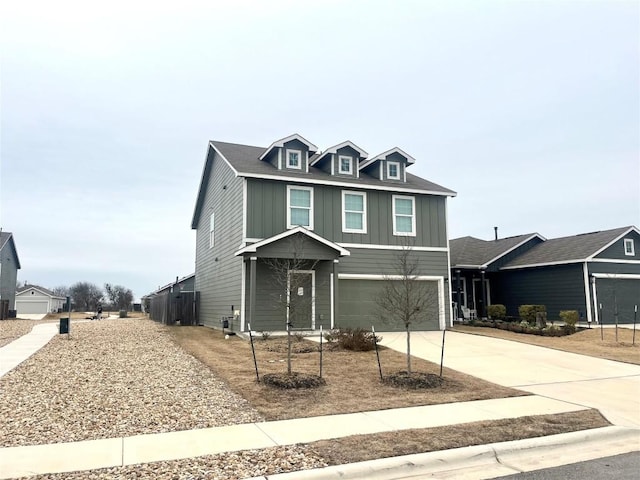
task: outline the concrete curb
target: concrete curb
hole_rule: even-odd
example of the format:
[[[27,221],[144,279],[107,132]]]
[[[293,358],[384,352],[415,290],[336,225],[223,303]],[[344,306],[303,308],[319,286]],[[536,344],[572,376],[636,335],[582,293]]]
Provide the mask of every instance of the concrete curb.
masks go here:
[[[640,451],[640,430],[624,427],[611,426],[595,429],[522,440],[467,447],[449,450],[381,459],[317,469],[249,478],[244,480],[316,480],[353,479],[392,480],[421,475],[431,475],[435,478],[481,479],[546,468],[635,451]]]

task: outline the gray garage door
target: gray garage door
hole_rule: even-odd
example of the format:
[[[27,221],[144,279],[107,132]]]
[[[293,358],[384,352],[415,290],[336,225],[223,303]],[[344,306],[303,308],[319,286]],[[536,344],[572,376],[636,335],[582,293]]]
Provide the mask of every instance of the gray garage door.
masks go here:
[[[16,300],[16,306],[17,314],[48,314],[48,301],[28,301]]]
[[[615,323],[615,309],[617,305],[618,319],[618,323],[632,323],[634,315],[634,306],[637,305],[640,309],[640,280],[634,279],[621,279],[599,278],[596,281],[597,295],[597,302],[602,305],[602,317],[601,321],[605,324],[611,324]]]
[[[363,328],[369,330],[374,324],[376,331],[403,331],[405,325],[387,318],[383,319],[376,304],[376,300],[384,286],[384,280],[373,280],[339,279],[339,311],[335,327]],[[411,326],[411,330],[439,330],[438,282],[434,281],[424,281],[427,287],[429,296],[432,300],[420,323],[416,323]]]

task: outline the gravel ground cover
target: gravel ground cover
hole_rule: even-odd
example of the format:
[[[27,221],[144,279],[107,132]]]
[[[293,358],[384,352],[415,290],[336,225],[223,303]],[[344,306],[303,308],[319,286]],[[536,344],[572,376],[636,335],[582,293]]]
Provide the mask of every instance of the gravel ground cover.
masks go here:
[[[122,480],[129,479],[186,480],[230,480],[324,467],[326,463],[308,447],[300,446],[287,446],[256,450],[252,450],[166,462],[158,462],[125,467],[118,467],[88,471],[59,474],[52,474],[23,477],[32,480],[91,480],[114,479]]]
[[[40,321],[32,320],[18,320],[12,319],[10,320],[4,320],[0,321],[0,348],[20,337],[30,332],[34,325],[44,322]]]
[[[263,419],[244,399],[230,391],[208,368],[173,343],[162,326],[145,319],[117,319],[73,324],[71,340],[65,335],[57,336],[35,355],[0,379],[0,447],[75,441],[202,428],[259,421]]]

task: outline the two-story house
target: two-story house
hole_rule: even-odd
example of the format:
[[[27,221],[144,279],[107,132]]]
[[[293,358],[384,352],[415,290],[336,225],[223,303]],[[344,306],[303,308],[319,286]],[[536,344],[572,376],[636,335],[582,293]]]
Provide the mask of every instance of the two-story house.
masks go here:
[[[17,251],[12,233],[0,231],[0,320],[15,316],[15,301],[17,278],[17,272],[21,267]]]
[[[295,134],[274,142],[266,148],[213,141],[209,143],[191,228],[197,230],[196,243],[195,287],[200,293],[200,324],[218,327],[222,318],[232,318],[230,327],[237,331],[255,330],[260,331],[285,330],[287,313],[278,308],[279,299],[288,292],[275,278],[274,259],[303,259],[302,267],[289,273],[301,285],[293,294],[308,297],[309,307],[304,319],[293,327],[307,329],[376,326],[377,330],[395,330],[403,327],[382,321],[375,301],[384,283],[397,278],[397,255],[408,248],[419,264],[418,281],[424,281],[433,294],[433,305],[418,328],[428,330],[442,329],[451,320],[447,223],[447,199],[456,193],[408,172],[415,159],[398,147],[372,157],[352,142],[346,141],[321,151],[302,136]]]

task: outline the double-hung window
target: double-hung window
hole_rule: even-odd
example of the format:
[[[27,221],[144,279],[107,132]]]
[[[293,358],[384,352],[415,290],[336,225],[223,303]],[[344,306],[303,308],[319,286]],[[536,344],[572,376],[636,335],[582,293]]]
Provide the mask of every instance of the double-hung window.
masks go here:
[[[392,179],[399,180],[400,178],[400,163],[398,162],[387,161],[386,166],[387,164],[387,179]]]
[[[625,255],[628,256],[635,256],[635,249],[634,240],[632,239],[624,239],[624,247]]]
[[[342,194],[342,231],[346,233],[367,233],[366,214],[366,193],[343,191]]]
[[[298,169],[302,169],[301,150],[294,150],[286,149],[286,160],[288,168]]]
[[[292,228],[296,226],[302,226],[312,230],[313,228],[313,188],[297,186],[287,186],[287,228]]]
[[[215,227],[214,215],[213,212],[210,216],[210,225],[209,244],[209,248],[213,248],[215,245],[215,237],[214,233]]]
[[[340,155],[339,158],[339,173],[343,174],[347,174],[351,175],[353,172],[353,157]]]
[[[394,195],[392,199],[393,217],[393,234],[399,236],[416,236],[416,230],[415,197],[401,196]]]

